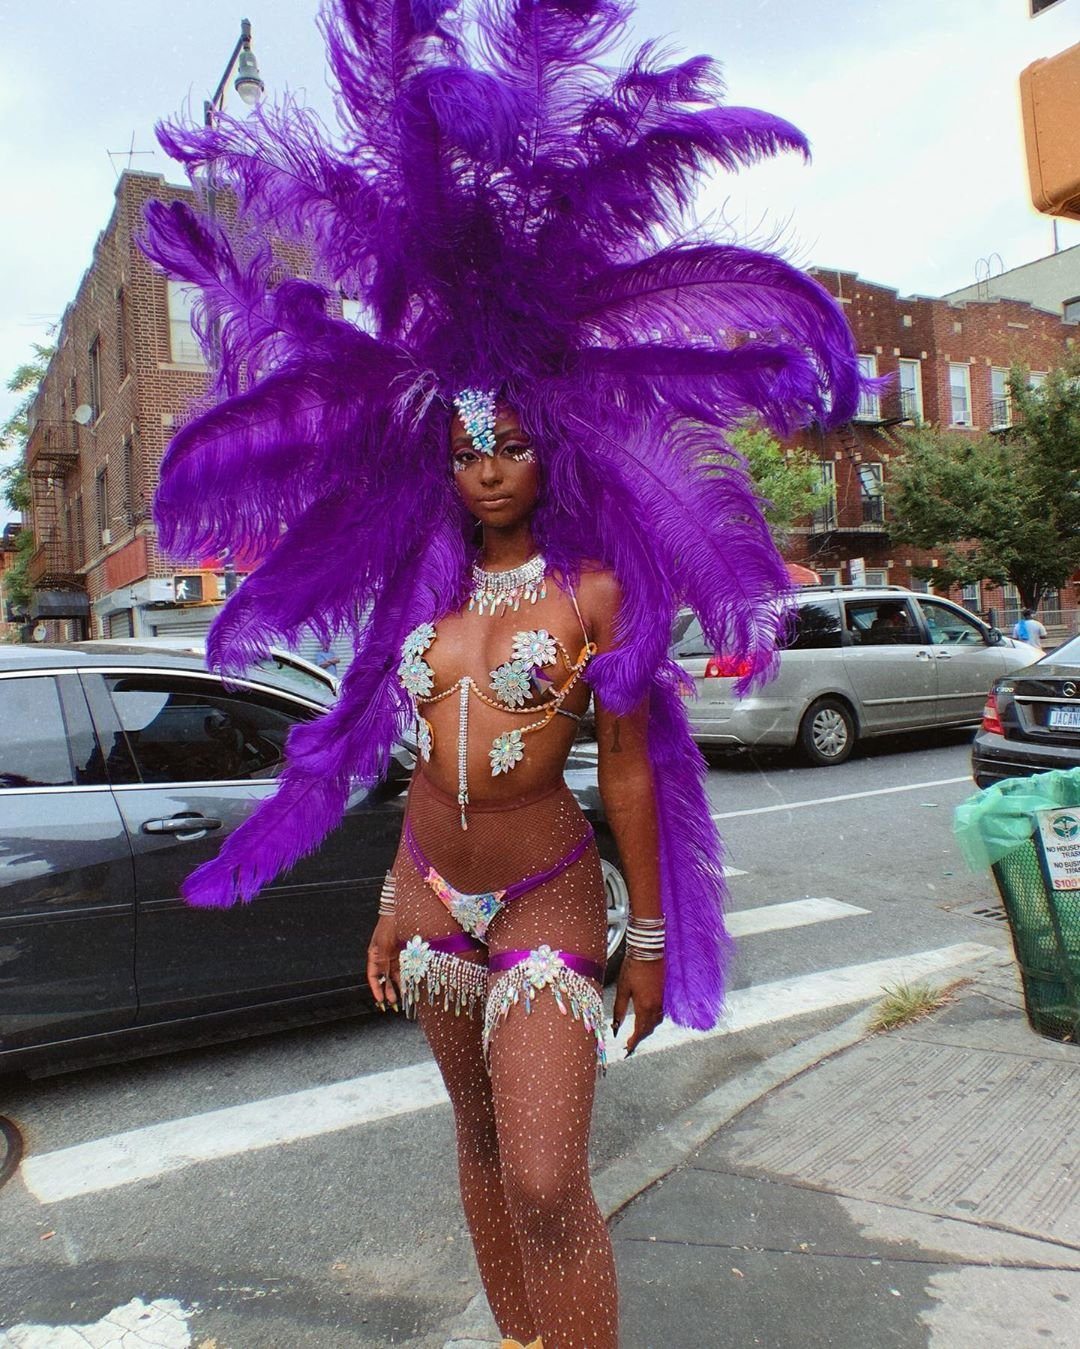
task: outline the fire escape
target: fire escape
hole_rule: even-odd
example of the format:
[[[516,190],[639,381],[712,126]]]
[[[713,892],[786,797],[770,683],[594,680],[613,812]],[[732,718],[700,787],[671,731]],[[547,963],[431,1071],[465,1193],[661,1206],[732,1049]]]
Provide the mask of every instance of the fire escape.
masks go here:
[[[76,427],[64,424],[39,422],[32,432],[28,449],[28,459],[34,531],[37,546],[30,560],[29,577],[36,590],[85,589],[85,580],[79,575],[74,555],[75,541],[67,537],[63,528],[62,505],[64,478],[78,465],[79,455]]]

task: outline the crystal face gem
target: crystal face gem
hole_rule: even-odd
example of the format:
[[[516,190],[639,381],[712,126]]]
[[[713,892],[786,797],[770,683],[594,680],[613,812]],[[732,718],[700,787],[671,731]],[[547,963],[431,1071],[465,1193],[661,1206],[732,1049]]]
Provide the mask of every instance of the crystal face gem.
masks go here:
[[[429,763],[433,747],[433,733],[430,723],[424,718],[418,718],[416,731],[417,747],[423,761]]]
[[[492,777],[510,772],[524,756],[524,748],[521,730],[513,730],[502,734],[494,740],[489,756],[492,766]]]
[[[490,687],[494,690],[499,701],[511,708],[521,707],[532,697],[531,678],[531,668],[518,659],[499,667],[491,672]]]
[[[466,388],[453,398],[453,404],[476,451],[484,455],[493,456],[496,448],[494,429],[496,417],[496,391]]]
[[[512,653],[513,660],[532,666],[544,667],[554,664],[557,656],[555,639],[544,629],[518,632],[513,638]]]

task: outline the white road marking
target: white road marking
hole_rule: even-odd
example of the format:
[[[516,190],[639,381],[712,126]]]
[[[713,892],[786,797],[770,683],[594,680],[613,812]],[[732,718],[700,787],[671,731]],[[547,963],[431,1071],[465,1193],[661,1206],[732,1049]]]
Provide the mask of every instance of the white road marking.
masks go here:
[[[742,937],[763,932],[790,929],[820,922],[868,914],[869,910],[829,898],[809,898],[800,900],[757,907],[747,910],[729,912],[725,919],[727,929],[733,936]]]
[[[21,1171],[28,1188],[43,1203],[110,1189],[205,1162],[275,1146],[428,1108],[448,1100],[435,1061],[427,1062],[151,1125],[23,1160]]]
[[[975,785],[969,775],[951,778],[863,791],[819,798],[725,812],[712,813],[711,818],[716,821],[740,817],[782,812],[891,794],[921,790],[962,783],[969,783],[974,793]]]
[[[434,1062],[427,1062],[148,1126],[25,1159],[20,1170],[27,1188],[41,1203],[53,1203],[138,1182],[201,1163],[292,1142],[443,1104],[447,1098]],[[989,947],[968,943],[830,970],[733,991],[722,1023],[710,1032],[695,1032],[664,1024],[638,1049],[637,1055],[654,1053],[699,1039],[728,1034],[814,1011],[875,999],[885,984],[917,978],[992,953]],[[621,1045],[611,1045],[612,1068],[619,1068]],[[625,1026],[619,1034],[624,1046],[628,1032]]]
[[[717,1026],[708,1031],[694,1031],[665,1022],[642,1043],[634,1055],[657,1053],[685,1044],[768,1024],[796,1016],[878,998],[885,986],[915,980],[995,953],[993,948],[974,943],[959,943],[947,947],[838,968],[735,990],[728,996],[727,1011]],[[620,1030],[620,1038],[625,1045],[629,1031]]]
[[[66,1325],[20,1324],[6,1330],[0,1329],[0,1349],[86,1349],[90,1345],[105,1349],[118,1349],[122,1346],[138,1346],[142,1349],[189,1349],[193,1342],[188,1320],[195,1314],[173,1299],[156,1299],[147,1304],[137,1297],[125,1305],[114,1309],[92,1325],[74,1323]]]

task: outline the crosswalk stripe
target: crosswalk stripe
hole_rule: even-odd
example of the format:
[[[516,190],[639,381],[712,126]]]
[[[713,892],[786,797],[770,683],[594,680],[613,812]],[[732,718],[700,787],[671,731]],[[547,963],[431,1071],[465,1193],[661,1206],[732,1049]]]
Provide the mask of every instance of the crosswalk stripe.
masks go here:
[[[198,1164],[297,1141],[443,1104],[447,1098],[434,1062],[430,1061],[151,1125],[24,1159],[20,1172],[28,1189],[42,1204],[114,1189]],[[689,1042],[769,1024],[812,1011],[874,999],[886,983],[916,978],[991,954],[991,949],[970,942],[929,951],[834,969],[737,990],[730,995],[726,1015],[715,1030],[695,1033],[665,1023],[642,1043],[635,1056],[660,1052]],[[612,1046],[613,1069],[621,1065],[619,1046]],[[623,1045],[629,1030],[624,1027],[619,1036]]]
[[[773,981],[733,991],[728,997],[726,1014],[717,1026],[707,1031],[694,1031],[665,1022],[642,1043],[634,1055],[647,1055],[809,1013],[876,999],[885,986],[919,979],[994,954],[994,949],[977,943],[959,943],[947,947],[817,972],[785,980]],[[629,1033],[619,1032],[624,1042]]]
[[[767,905],[745,910],[729,912],[726,916],[726,926],[731,936],[740,937],[771,931],[784,930],[826,921],[869,914],[869,910],[830,898],[809,898],[801,900]]]

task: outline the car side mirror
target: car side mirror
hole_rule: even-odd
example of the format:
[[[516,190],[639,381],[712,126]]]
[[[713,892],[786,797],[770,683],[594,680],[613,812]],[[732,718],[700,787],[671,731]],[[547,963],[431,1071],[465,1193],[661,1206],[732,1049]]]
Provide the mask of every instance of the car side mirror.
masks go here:
[[[989,646],[995,646],[1001,644],[1003,640],[1003,635],[1000,630],[995,627],[990,627],[987,633],[986,639]]]

